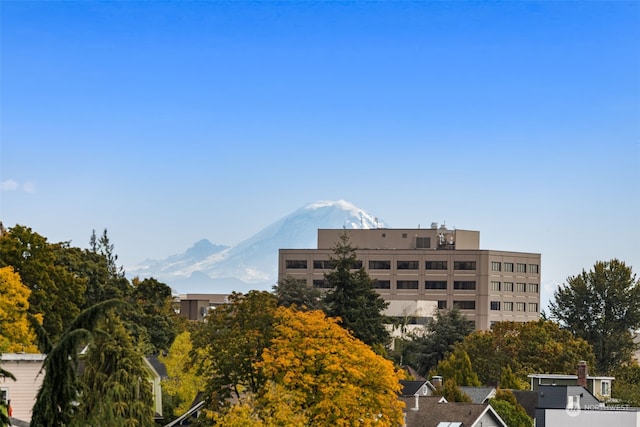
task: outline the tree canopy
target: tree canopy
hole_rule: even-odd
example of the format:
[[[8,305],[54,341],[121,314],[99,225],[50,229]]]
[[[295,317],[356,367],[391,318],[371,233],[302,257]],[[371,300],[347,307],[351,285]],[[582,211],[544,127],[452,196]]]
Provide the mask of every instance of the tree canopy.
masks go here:
[[[631,360],[631,356],[635,348],[632,331],[640,328],[640,282],[632,272],[632,268],[620,260],[614,259],[606,262],[598,261],[590,271],[583,270],[581,274],[567,278],[567,283],[560,286],[554,293],[554,299],[550,304],[551,317],[559,321],[562,326],[570,331],[576,336],[584,339],[592,345],[596,361],[595,369],[598,373],[607,374]]]
[[[264,349],[261,360],[255,364],[262,370],[265,380],[262,387],[242,406],[234,408],[232,413],[244,420],[250,420],[251,425],[272,425],[333,427],[338,426],[402,426],[402,404],[398,399],[400,373],[395,370],[391,362],[373,352],[371,348],[354,337],[347,331],[338,325],[337,320],[328,318],[320,311],[302,312],[291,308],[281,307],[276,310],[273,336],[269,346]],[[232,425],[233,418],[226,414],[225,425]]]
[[[289,276],[287,276],[273,286],[273,290],[278,300],[278,305],[288,307],[294,305],[300,310],[314,310],[322,308],[321,299],[322,295],[320,290],[307,283],[307,280],[299,279]]]
[[[0,268],[0,353],[20,352],[31,353],[37,353],[38,351],[35,332],[32,330],[30,322],[27,316],[29,305],[28,299],[31,291],[23,284],[18,274],[14,272],[13,267],[8,266]]]
[[[390,337],[385,327],[387,320],[383,313],[389,304],[375,291],[373,286],[374,280],[370,278],[363,266],[358,267],[356,250],[351,244],[346,230],[333,248],[334,255],[330,258],[334,266],[333,270],[325,274],[326,285],[332,289],[325,296],[323,301],[326,307],[327,316],[340,318],[339,324],[348,330],[357,338],[374,348],[381,349],[389,342]]]

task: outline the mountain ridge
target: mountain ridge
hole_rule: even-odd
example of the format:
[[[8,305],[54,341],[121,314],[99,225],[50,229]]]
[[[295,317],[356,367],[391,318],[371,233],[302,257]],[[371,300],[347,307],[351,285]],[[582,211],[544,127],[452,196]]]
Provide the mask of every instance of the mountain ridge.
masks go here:
[[[323,200],[310,203],[300,208],[267,226],[252,236],[232,246],[217,245],[212,243],[207,239],[201,239],[182,253],[172,255],[162,260],[147,260],[126,270],[128,276],[153,277],[166,283],[179,293],[229,293],[233,291],[244,292],[252,289],[261,290],[270,290],[277,280],[278,260],[278,250],[296,248],[306,249],[317,247],[317,230],[321,228],[369,229],[387,227],[384,221],[344,200]]]

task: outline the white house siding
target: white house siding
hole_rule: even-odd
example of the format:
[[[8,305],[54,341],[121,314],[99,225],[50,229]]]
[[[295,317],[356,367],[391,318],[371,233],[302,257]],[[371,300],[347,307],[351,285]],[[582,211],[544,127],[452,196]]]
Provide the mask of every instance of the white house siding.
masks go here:
[[[9,379],[4,379],[0,380],[0,388],[4,389],[8,389],[8,396],[10,400],[13,411],[13,418],[30,422],[32,415],[32,409],[36,399],[37,393],[43,381],[44,372],[39,374],[43,364],[44,355],[38,354],[2,354],[0,362],[3,369],[15,375],[16,381]]]

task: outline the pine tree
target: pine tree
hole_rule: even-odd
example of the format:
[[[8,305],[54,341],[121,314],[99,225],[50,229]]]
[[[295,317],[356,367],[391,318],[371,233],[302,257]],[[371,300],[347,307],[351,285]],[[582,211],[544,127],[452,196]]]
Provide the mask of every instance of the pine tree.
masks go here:
[[[388,305],[373,288],[374,280],[370,278],[362,266],[357,269],[357,261],[356,250],[351,244],[346,230],[340,237],[333,250],[335,254],[330,259],[334,264],[334,269],[325,275],[325,282],[333,289],[325,295],[323,301],[326,306],[326,312],[329,317],[340,317],[340,325],[350,331],[354,336],[370,346],[380,351],[389,341],[389,335],[385,327],[387,321],[383,313]]]
[[[144,366],[143,356],[135,350],[133,343],[122,322],[112,311],[104,320],[101,330],[95,331],[93,341],[89,348],[85,362],[85,369],[81,379],[83,390],[77,421],[81,420],[81,425],[103,426],[112,425],[148,427],[154,426],[152,399],[152,391],[146,379],[147,375]]]

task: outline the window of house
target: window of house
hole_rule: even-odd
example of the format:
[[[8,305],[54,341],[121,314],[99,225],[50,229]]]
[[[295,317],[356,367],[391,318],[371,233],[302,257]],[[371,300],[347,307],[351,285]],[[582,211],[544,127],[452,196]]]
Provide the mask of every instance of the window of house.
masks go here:
[[[440,300],[436,303],[438,303],[438,309],[446,309],[447,307],[447,301],[445,300]]]
[[[313,268],[316,269],[332,269],[335,267],[335,263],[333,261],[325,260],[314,260],[313,263]]]
[[[447,288],[447,281],[426,281],[425,284],[425,289],[436,290],[446,290]]]
[[[516,287],[515,288],[516,292],[526,292],[526,283],[516,283]]]
[[[461,310],[475,310],[475,301],[454,301],[454,306],[456,306]]]
[[[399,289],[418,289],[418,281],[416,280],[398,280],[396,283],[396,288]]]
[[[536,283],[529,283],[528,286],[528,292],[531,293],[538,293],[539,291],[539,285]]]
[[[0,387],[0,402],[5,401],[3,402],[8,402],[10,399],[9,393],[9,389],[5,387]]]
[[[427,249],[431,247],[430,242],[430,238],[428,237],[417,237],[416,240],[416,248],[421,249]]]
[[[390,289],[390,280],[375,280],[374,282],[374,286],[372,286],[376,289]]]
[[[522,263],[517,263],[516,266],[516,271],[519,273],[526,273],[526,264]]]
[[[459,290],[475,290],[476,288],[476,282],[474,281],[454,281],[454,289]]]
[[[418,270],[419,268],[419,261],[397,261],[397,269],[400,270]]]
[[[513,292],[514,286],[513,282],[504,282],[503,285],[502,290],[504,291]]]
[[[536,303],[529,303],[528,311],[531,312],[538,312],[538,304]]]
[[[604,396],[609,396],[610,392],[610,381],[608,380],[602,380],[601,383],[601,395]]]
[[[389,261],[380,261],[374,260],[376,261],[369,261],[369,269],[373,270],[377,270],[381,269],[383,270],[387,270],[391,269],[391,262]]]
[[[517,302],[516,305],[516,311],[520,312],[524,312],[525,310],[525,303],[523,302]]]
[[[500,302],[498,301],[491,301],[490,304],[490,309],[493,310],[500,310]]]
[[[507,272],[513,272],[514,270],[514,264],[512,263],[504,263],[504,271]]]
[[[447,261],[426,261],[426,269],[429,270],[447,270]]]
[[[501,271],[501,263],[499,262],[494,262],[496,261],[492,262],[491,263],[491,270],[494,271]]]
[[[500,291],[501,289],[501,283],[498,281],[492,281],[491,284],[491,291]]]
[[[305,260],[286,260],[286,268],[289,269],[306,269],[307,267],[307,261]]]
[[[538,264],[529,264],[529,273],[536,274],[538,274],[539,270],[539,268]]]
[[[402,233],[402,238],[407,238],[407,233]]]
[[[503,302],[502,305],[503,311],[513,311],[513,302]]]
[[[454,261],[454,270],[475,270],[476,268],[476,262],[474,261]]]

